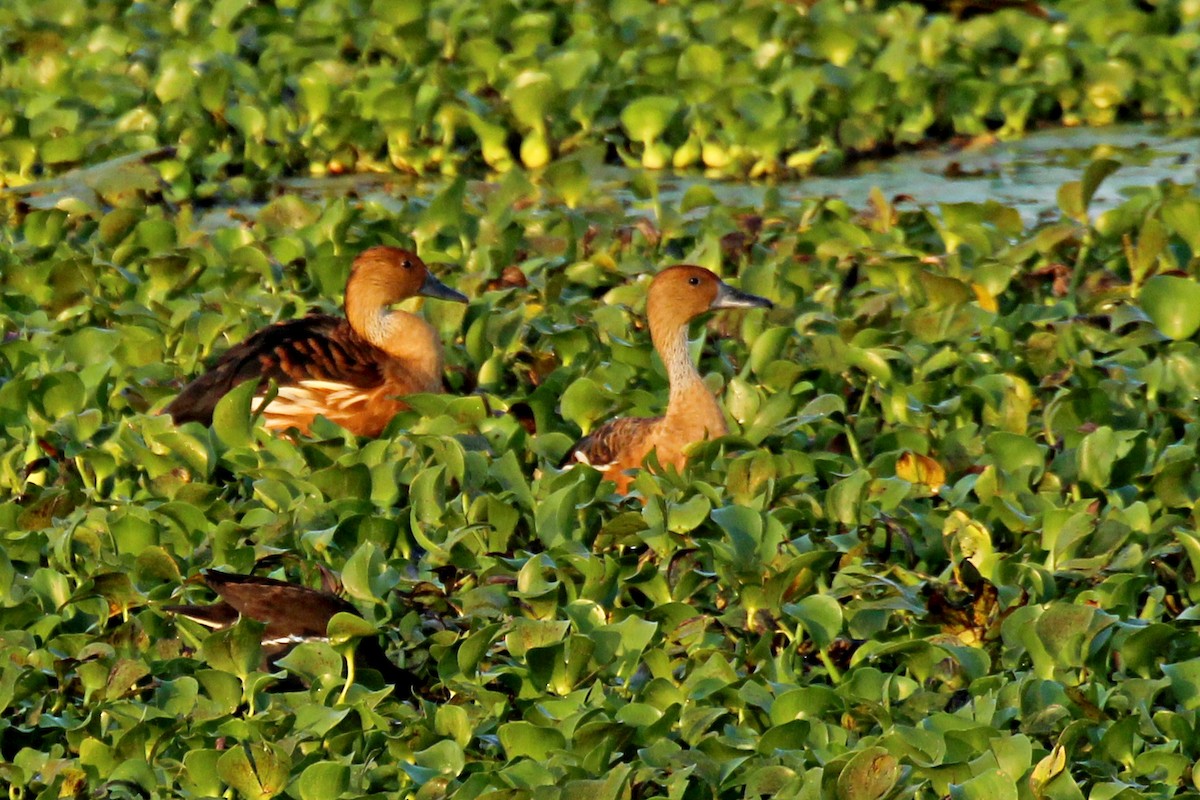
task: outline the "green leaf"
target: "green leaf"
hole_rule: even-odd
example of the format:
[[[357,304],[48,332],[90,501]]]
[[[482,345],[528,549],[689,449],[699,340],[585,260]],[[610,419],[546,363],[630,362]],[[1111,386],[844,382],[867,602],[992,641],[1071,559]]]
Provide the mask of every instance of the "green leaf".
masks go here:
[[[826,503],[830,517],[838,522],[847,525],[858,525],[863,521],[866,489],[871,480],[871,474],[865,470],[856,470],[847,477],[834,484],[829,490]]]
[[[452,740],[442,740],[421,751],[414,753],[414,761],[419,766],[434,770],[450,778],[457,777],[465,767],[466,761],[462,747],[456,742]]]
[[[557,728],[540,726],[524,721],[504,723],[498,729],[499,740],[507,759],[528,758],[538,761],[546,761],[554,751],[563,749],[566,745],[566,738]]]
[[[1171,692],[1185,711],[1193,711],[1200,707],[1200,659],[1190,659],[1184,661],[1168,664],[1162,664],[1161,668],[1163,673],[1169,680]]]
[[[339,612],[332,617],[327,626],[331,643],[335,645],[366,637],[377,636],[379,632],[375,626],[357,614],[346,612]]]
[[[243,617],[233,627],[212,633],[202,642],[201,653],[207,663],[216,669],[231,673],[244,680],[247,676],[258,668],[261,660],[261,637],[265,626],[261,623]]]
[[[191,749],[184,755],[183,760],[185,782],[182,785],[198,796],[216,797],[222,793],[222,784],[217,769],[217,763],[223,754],[222,750],[208,749]]]
[[[287,784],[290,765],[290,760],[281,748],[266,742],[254,742],[236,745],[225,752],[217,761],[217,772],[223,781],[249,800],[268,800],[283,791]]]
[[[841,604],[831,595],[810,595],[797,603],[785,605],[784,609],[788,614],[798,620],[818,648],[826,649],[842,631],[843,615]]]
[[[1083,438],[1076,453],[1077,463],[1080,478],[1087,481],[1100,490],[1108,487],[1114,465],[1129,452],[1140,433],[1136,431],[1124,431],[1116,432],[1108,426],[1102,426]]]
[[[990,769],[963,783],[951,785],[949,795],[954,800],[1017,800],[1018,794],[1016,783],[1014,778],[997,769]]]
[[[302,800],[329,800],[340,797],[349,789],[350,777],[350,770],[347,765],[329,761],[318,761],[307,766],[296,781],[296,788]]]
[[[1162,220],[1168,228],[1186,241],[1193,257],[1200,257],[1200,200],[1192,197],[1182,197],[1173,199],[1163,204],[1161,215]]]
[[[1157,275],[1148,280],[1139,294],[1139,304],[1162,333],[1174,340],[1189,339],[1200,327],[1200,285],[1194,279],[1175,276]]]
[[[628,103],[622,110],[620,114],[621,123],[630,138],[646,145],[653,143],[664,131],[673,116],[679,108],[680,102],[676,97],[665,95],[644,95]]]
[[[1036,632],[1046,650],[1060,667],[1081,667],[1088,654],[1088,649],[1095,632],[1091,629],[1098,613],[1095,607],[1062,603],[1052,603],[1038,618],[1036,624]]]
[[[870,747],[858,751],[844,766],[837,780],[837,800],[879,800],[890,792],[899,779],[901,770],[899,761],[883,747]]]
[[[560,402],[560,412],[563,418],[576,424],[586,433],[594,421],[611,413],[612,404],[608,393],[594,381],[585,377],[581,377],[571,383],[563,393]]]
[[[72,372],[63,372],[48,376],[42,382],[40,387],[42,391],[41,404],[48,418],[54,420],[79,413],[85,406],[89,399],[84,384],[77,374]]]
[[[985,448],[992,457],[998,467],[1007,472],[1015,472],[1024,468],[1033,468],[1036,479],[1045,463],[1045,457],[1042,447],[1029,437],[1018,434],[998,431],[989,435],[985,441]]]
[[[236,387],[219,400],[214,410],[212,428],[214,434],[221,443],[230,448],[247,446],[253,443],[253,418],[251,414],[252,402],[257,392],[258,386],[256,380],[248,380]]]

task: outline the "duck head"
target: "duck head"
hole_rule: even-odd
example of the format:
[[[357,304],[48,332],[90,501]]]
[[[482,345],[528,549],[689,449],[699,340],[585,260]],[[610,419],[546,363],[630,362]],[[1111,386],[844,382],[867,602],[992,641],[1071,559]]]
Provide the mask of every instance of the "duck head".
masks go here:
[[[662,270],[652,281],[648,292],[647,311],[652,331],[657,328],[669,329],[684,326],[692,319],[710,310],[738,308],[773,308],[773,303],[765,298],[743,292],[726,284],[712,272],[702,267],[691,265],[675,265]]]
[[[425,263],[413,252],[400,248],[388,246],[377,246],[365,250],[355,258],[347,285],[347,301],[353,296],[364,295],[370,296],[372,305],[388,306],[417,295],[459,302],[468,302],[468,297],[442,283],[429,270]]]

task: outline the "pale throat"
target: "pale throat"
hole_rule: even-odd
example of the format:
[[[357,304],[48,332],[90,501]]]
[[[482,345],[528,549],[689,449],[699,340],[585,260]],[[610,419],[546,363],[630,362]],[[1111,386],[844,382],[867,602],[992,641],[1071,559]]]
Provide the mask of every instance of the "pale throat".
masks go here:
[[[690,428],[695,427],[697,439],[706,432],[710,435],[722,435],[727,432],[723,414],[715,398],[704,383],[699,372],[692,362],[688,346],[687,323],[669,329],[660,337],[655,337],[655,344],[667,371],[670,387],[670,392],[666,417],[672,419],[674,424],[684,423]]]
[[[387,307],[378,307],[356,318],[347,311],[352,323],[366,340],[392,357],[422,385],[440,386],[443,354],[441,340],[434,328],[418,315],[401,310],[394,310]]]

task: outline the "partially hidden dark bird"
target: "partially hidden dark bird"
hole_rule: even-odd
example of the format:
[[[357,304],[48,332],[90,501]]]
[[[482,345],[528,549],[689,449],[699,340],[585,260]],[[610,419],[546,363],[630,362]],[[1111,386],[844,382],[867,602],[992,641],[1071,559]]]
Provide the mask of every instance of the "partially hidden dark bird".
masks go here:
[[[243,617],[265,624],[261,642],[265,667],[271,666],[294,647],[302,642],[329,642],[328,623],[337,613],[346,613],[361,616],[352,604],[332,593],[266,577],[235,574],[209,569],[201,573],[204,582],[219,598],[217,602],[205,605],[165,605],[162,610],[185,617],[214,630],[226,629]],[[411,694],[419,683],[412,673],[397,666],[388,658],[378,639],[367,637],[356,643],[355,665],[378,671],[385,681],[393,685],[399,697]]]
[[[407,408],[402,398],[409,394],[442,392],[443,348],[438,332],[418,314],[392,308],[397,303],[417,295],[466,303],[469,298],[441,283],[415,253],[395,247],[379,246],[364,250],[354,261],[346,287],[344,317],[318,313],[265,327],[225,353],[211,369],[188,384],[164,410],[178,425],[193,420],[209,426],[218,401],[242,382],[257,381],[265,426],[275,431],[296,428],[307,434],[315,417],[323,416],[360,436],[377,437],[398,412]],[[268,402],[262,397],[273,380],[278,387],[277,395]]]
[[[647,300],[647,315],[653,344],[663,361],[669,380],[669,396],[665,415],[653,418],[625,417],[609,421],[578,441],[563,458],[560,468],[579,461],[601,471],[606,479],[615,481],[618,493],[626,493],[632,478],[631,470],[641,467],[648,454],[655,452],[659,465],[682,471],[687,459],[685,452],[693,443],[728,433],[724,412],[692,363],[688,349],[688,327],[691,320],[710,310],[742,308],[770,308],[774,305],[767,299],[739,291],[725,283],[709,270],[694,265],[677,265],[662,270],[650,284]]]

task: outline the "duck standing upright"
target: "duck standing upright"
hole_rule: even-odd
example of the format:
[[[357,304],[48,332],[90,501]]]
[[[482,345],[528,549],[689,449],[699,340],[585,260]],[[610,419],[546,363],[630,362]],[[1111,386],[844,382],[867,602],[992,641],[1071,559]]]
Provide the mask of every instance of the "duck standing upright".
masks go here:
[[[468,298],[438,281],[417,255],[397,247],[379,246],[367,249],[355,259],[346,287],[345,317],[314,313],[297,320],[280,322],[260,330],[224,354],[211,370],[189,383],[165,409],[178,425],[191,420],[210,425],[217,402],[237,385],[254,379],[264,392],[271,380],[279,386],[278,395],[264,407],[264,424],[275,431],[295,427],[307,433],[315,417],[322,415],[360,436],[378,436],[395,414],[407,407],[400,398],[409,393],[442,391],[443,348],[436,330],[418,315],[390,307],[414,295],[464,302]]]
[[[723,411],[692,363],[688,349],[688,325],[692,319],[710,310],[737,308],[770,308],[774,305],[767,299],[739,291],[722,282],[713,272],[697,266],[677,265],[663,270],[652,281],[648,292],[647,313],[652,341],[666,368],[670,387],[667,409],[664,416],[651,418],[625,417],[609,421],[576,443],[563,459],[563,466],[578,461],[601,471],[606,479],[614,481],[618,492],[626,493],[632,478],[628,471],[640,467],[647,456],[654,451],[660,466],[682,470],[687,460],[685,451],[692,443],[728,433]]]

